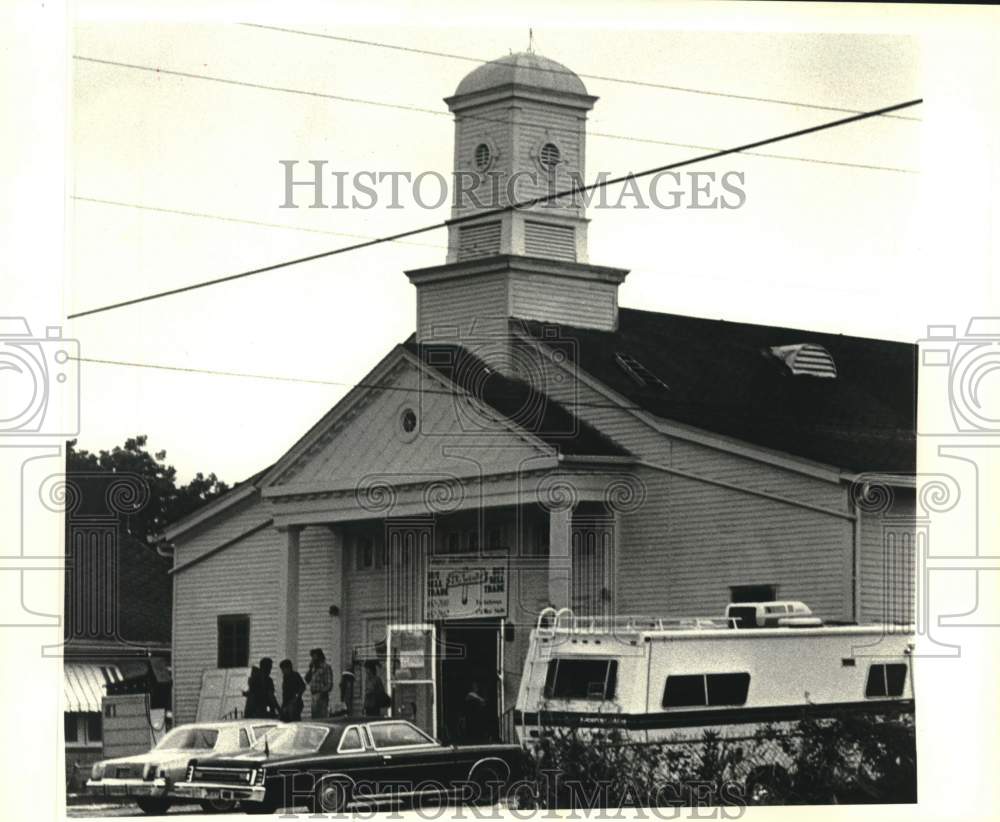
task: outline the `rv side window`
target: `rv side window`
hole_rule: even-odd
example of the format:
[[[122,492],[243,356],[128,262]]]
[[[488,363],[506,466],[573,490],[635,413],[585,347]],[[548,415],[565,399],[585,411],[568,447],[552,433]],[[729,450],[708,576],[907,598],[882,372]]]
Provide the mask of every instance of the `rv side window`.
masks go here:
[[[742,705],[746,703],[750,680],[749,672],[700,675],[674,675],[667,678],[662,701],[662,707],[693,707],[735,705]]]
[[[617,682],[617,661],[597,659],[572,659],[563,658],[550,660],[546,674],[546,680],[544,694],[546,698],[564,699],[609,700],[615,698]]]
[[[881,697],[890,697],[901,696],[903,692],[906,678],[907,666],[903,664],[872,664],[869,669],[865,692],[866,698]]]

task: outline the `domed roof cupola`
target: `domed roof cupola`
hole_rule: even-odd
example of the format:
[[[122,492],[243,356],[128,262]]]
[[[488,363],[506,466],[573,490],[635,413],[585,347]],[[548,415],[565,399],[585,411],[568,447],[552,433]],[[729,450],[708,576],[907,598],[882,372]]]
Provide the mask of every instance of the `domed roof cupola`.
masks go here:
[[[509,206],[585,185],[586,115],[596,102],[578,76],[564,65],[530,51],[506,56],[474,68],[458,85],[454,95],[445,100],[455,118],[453,204],[448,229],[448,251],[446,264],[405,272],[417,289],[417,337],[420,342],[449,340],[470,348],[473,339],[496,340],[506,336],[508,318],[550,321],[572,326],[610,330],[617,327],[617,291],[627,271],[588,264],[585,198],[563,198],[507,210]],[[479,353],[507,373],[503,358],[491,350]]]
[[[575,73],[560,63],[532,52],[519,52],[487,63],[475,69],[461,81],[455,92],[456,97],[513,85],[547,90],[559,93],[588,96],[585,85]]]

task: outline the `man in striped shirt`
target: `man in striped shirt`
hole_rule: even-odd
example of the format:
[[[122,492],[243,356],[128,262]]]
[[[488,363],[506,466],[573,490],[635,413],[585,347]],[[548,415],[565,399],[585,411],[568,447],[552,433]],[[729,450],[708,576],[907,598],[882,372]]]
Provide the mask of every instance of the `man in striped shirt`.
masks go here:
[[[329,714],[329,698],[334,684],[332,668],[326,661],[324,652],[319,648],[315,648],[310,651],[311,662],[304,681],[309,684],[312,702],[311,707],[311,718],[327,718]]]

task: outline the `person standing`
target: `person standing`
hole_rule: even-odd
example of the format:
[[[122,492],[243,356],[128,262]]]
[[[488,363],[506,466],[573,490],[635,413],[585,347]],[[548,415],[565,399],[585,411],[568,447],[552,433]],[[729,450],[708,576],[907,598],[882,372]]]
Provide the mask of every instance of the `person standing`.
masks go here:
[[[365,681],[365,692],[363,706],[364,717],[381,717],[383,708],[388,707],[391,703],[383,682],[378,672],[379,664],[376,660],[370,660],[365,663],[366,674]]]
[[[283,675],[282,682],[282,700],[280,716],[283,721],[297,721],[301,719],[303,708],[303,694],[306,688],[306,684],[300,674],[294,670],[292,660],[284,659],[279,665]]]
[[[275,687],[270,675],[273,665],[273,660],[267,656],[260,660],[259,665],[252,668],[248,683],[248,689],[242,693],[246,698],[244,713],[245,718],[264,718],[277,717],[281,711],[275,696]]]
[[[311,718],[328,718],[330,693],[334,685],[332,667],[326,662],[324,652],[319,648],[315,648],[310,651],[311,662],[304,681],[309,684],[312,701],[311,708]]]

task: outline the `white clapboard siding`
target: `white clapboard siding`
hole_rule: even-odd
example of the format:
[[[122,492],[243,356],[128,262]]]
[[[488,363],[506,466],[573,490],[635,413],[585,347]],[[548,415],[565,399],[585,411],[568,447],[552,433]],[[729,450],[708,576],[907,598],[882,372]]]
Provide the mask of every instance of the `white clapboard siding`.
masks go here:
[[[211,518],[207,523],[184,534],[174,542],[174,566],[178,567],[205,555],[220,546],[240,537],[270,519],[270,514],[265,506],[261,504],[259,495],[255,495],[224,511],[222,515]]]
[[[924,536],[916,529],[914,493],[903,489],[894,489],[894,498],[888,512],[861,512],[860,598],[862,621],[913,624],[915,616],[915,578],[917,541]]]
[[[589,282],[535,273],[511,272],[511,315],[523,319],[534,319],[613,331],[617,318],[617,286],[607,283]]]
[[[297,670],[304,671],[308,669],[310,648],[321,647],[328,656],[340,637],[334,637],[334,631],[340,631],[335,618],[330,613],[330,606],[343,607],[342,603],[337,601],[335,573],[337,566],[333,554],[334,550],[343,550],[336,543],[333,532],[325,526],[307,527],[300,533],[299,578],[298,659],[293,660]]]
[[[174,673],[173,692],[175,719],[178,723],[195,721],[203,671],[217,667],[218,655],[218,616],[229,614],[250,614],[250,661],[277,654],[278,565],[279,551],[284,549],[285,537],[272,529],[264,529],[239,540],[226,549],[210,555],[190,568],[174,575],[176,620],[174,627],[172,664]],[[221,516],[216,529],[226,529],[229,517]]]
[[[509,313],[505,274],[483,275],[470,280],[466,278],[423,284],[418,288],[418,335],[421,340],[454,338],[456,329],[463,340],[467,339],[474,319],[506,317]]]

